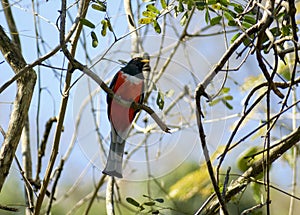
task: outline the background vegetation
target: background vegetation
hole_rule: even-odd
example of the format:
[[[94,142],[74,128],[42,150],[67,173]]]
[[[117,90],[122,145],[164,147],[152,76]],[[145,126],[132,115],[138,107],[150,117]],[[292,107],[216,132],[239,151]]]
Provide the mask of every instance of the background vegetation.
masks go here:
[[[14,1],[2,0],[0,28],[1,71],[0,88],[0,139],[1,143],[0,160],[0,214],[225,214],[295,214],[299,208],[299,145],[300,134],[299,123],[299,89],[298,22],[299,2],[294,0],[258,1],[235,0],[123,1],[92,1],[88,0],[68,1]],[[134,56],[143,56],[147,52],[150,56],[151,71],[147,78],[146,101],[127,140],[124,167],[124,179],[115,179],[102,175],[110,140],[110,128],[106,114],[106,94],[111,92],[107,86],[114,73]]]

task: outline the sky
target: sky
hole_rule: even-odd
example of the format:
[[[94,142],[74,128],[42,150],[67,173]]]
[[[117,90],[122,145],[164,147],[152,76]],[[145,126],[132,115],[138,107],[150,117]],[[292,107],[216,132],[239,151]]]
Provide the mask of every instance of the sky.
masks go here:
[[[150,165],[155,176],[159,177],[175,170],[181,164],[186,161],[200,162],[203,158],[196,126],[195,117],[187,117],[195,111],[193,95],[196,86],[205,76],[225,51],[223,36],[195,38],[180,46],[169,67],[157,84],[157,90],[152,93],[148,104],[168,123],[172,126],[172,134],[165,134],[159,131],[151,133],[148,141],[150,152]],[[87,178],[98,178],[103,167],[104,156],[99,147],[99,140],[95,129],[94,118],[96,116],[98,126],[104,142],[103,146],[106,150],[109,145],[109,125],[106,115],[105,93],[99,91],[92,100],[96,111],[94,116],[90,104],[84,109],[73,151],[66,167],[77,175],[81,174],[85,167],[89,167]],[[22,43],[22,51],[27,62],[31,64],[37,57],[36,40],[41,44],[40,51],[44,54],[59,44],[58,30],[55,24],[59,15],[60,1],[55,0],[39,1],[38,14],[40,25],[40,35],[36,38],[33,22],[34,18],[30,1],[16,1],[13,6],[13,11]],[[230,128],[238,118],[230,117],[242,110],[240,106],[245,96],[238,85],[234,84],[235,81],[242,83],[248,75],[257,75],[256,65],[251,55],[241,70],[234,73],[228,83],[234,98],[232,102],[235,110],[229,110],[222,104],[211,107],[204,103],[206,110],[205,126],[210,151],[214,152],[220,144],[224,144],[230,133]],[[58,70],[54,71],[48,68],[40,67],[40,85],[42,89],[39,120],[40,140],[46,122],[49,118],[58,114],[65,73]],[[89,93],[100,88],[96,84],[84,77],[78,81],[71,91],[58,158],[63,157],[70,145],[76,126],[76,121],[83,100],[89,97]],[[181,31],[182,27],[178,25],[173,29],[168,25],[167,36],[158,34],[150,27],[146,36],[142,38],[144,42],[144,48],[152,56],[151,65],[154,69],[156,60],[160,57],[159,70],[172,51],[178,37],[175,33]],[[108,81],[121,66],[117,60],[130,60],[130,37],[126,37],[115,44],[106,55],[106,59],[98,63],[92,68],[103,80]],[[98,48],[92,48],[90,34],[92,29],[84,27],[86,44],[91,62],[96,62],[113,42],[113,38],[111,32],[104,38],[100,36],[101,27],[100,22],[105,16],[97,11],[89,10],[87,18],[97,24],[95,30],[99,39],[99,44]],[[147,178],[146,171],[145,152],[143,147],[131,157],[125,170],[125,180],[132,181],[141,181]],[[111,19],[116,36],[120,37],[128,32],[126,19],[121,1],[108,1],[108,15]],[[169,118],[165,116],[154,103],[159,89],[164,92],[174,91],[173,95],[165,98],[167,108],[181,92],[184,86],[188,86],[190,90],[190,96],[177,103]],[[15,85],[11,85],[4,93],[0,94],[0,124],[6,131],[15,93]],[[286,187],[290,187],[291,172],[287,165],[281,162],[275,164],[274,182]],[[32,151],[36,150],[37,137],[36,132],[36,114],[38,107],[37,85],[30,112]],[[2,73],[0,80],[0,86],[13,76],[13,73],[5,62],[0,65]],[[59,51],[51,60],[52,65],[61,68],[66,67],[67,63]],[[132,150],[143,137],[144,133],[139,132],[128,140],[128,151]],[[212,94],[218,91],[218,87],[224,78],[224,74],[220,74],[209,88],[208,91]],[[79,50],[76,54],[76,59],[90,66],[90,63],[85,61],[85,55],[80,44]],[[192,22],[192,26],[204,26],[203,14],[199,14]],[[230,155],[235,158],[228,161],[227,165],[234,164],[241,151],[232,151]],[[142,128],[146,126],[141,120],[147,116],[143,112],[134,129]],[[261,144],[261,140],[257,139],[252,142],[245,142],[241,148],[245,149],[255,144]],[[0,8],[0,24],[7,30],[2,8]],[[50,151],[54,132],[54,128],[51,132],[47,150]],[[163,53],[158,52],[162,38],[166,47]],[[75,178],[71,174],[62,176],[70,183]],[[231,59],[232,67],[237,66],[240,60]],[[81,72],[75,71],[73,80],[80,76]],[[248,128],[244,128],[237,137],[243,136]],[[17,167],[13,166],[13,174],[18,175]],[[74,7],[69,10],[74,18],[75,7]],[[178,22],[179,18],[169,18],[174,23]],[[194,32],[198,27],[191,27],[189,31]],[[255,120],[251,125],[255,126],[259,120]],[[278,175],[287,175],[286,180]],[[67,29],[72,25],[68,20]],[[230,119],[221,120],[225,115]],[[46,154],[45,161],[49,158],[49,154]],[[150,119],[149,124],[155,125]],[[0,56],[0,63],[4,58]],[[20,156],[20,147],[17,152]],[[68,3],[71,7],[73,1]],[[4,138],[0,136],[0,142]],[[139,171],[134,172],[137,167]],[[228,33],[228,37],[233,35]],[[214,119],[214,123],[209,122]],[[213,30],[221,30],[217,28]]]

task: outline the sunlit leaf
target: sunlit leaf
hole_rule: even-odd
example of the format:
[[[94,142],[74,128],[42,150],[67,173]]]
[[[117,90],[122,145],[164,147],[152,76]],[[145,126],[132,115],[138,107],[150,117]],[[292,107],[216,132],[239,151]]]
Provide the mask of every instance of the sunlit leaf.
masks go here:
[[[180,25],[183,26],[186,24],[188,17],[188,12],[186,12],[182,17],[180,21]]]
[[[82,24],[86,26],[91,28],[95,28],[95,25],[91,22],[88,20],[84,18],[81,18],[80,21]]]
[[[224,17],[229,21],[234,21],[234,16],[233,18],[232,14],[227,11],[224,11]]]
[[[156,32],[160,34],[161,32],[161,28],[159,24],[156,20],[153,20],[153,25]]]
[[[239,31],[238,33],[237,33],[231,38],[230,43],[232,44],[241,34]]]
[[[106,12],[106,5],[104,4],[92,4],[91,7],[95,10],[101,11],[102,12]]]
[[[151,18],[143,18],[139,19],[139,24],[148,24],[154,21],[153,20],[152,18]]]
[[[148,11],[151,11],[157,14],[160,14],[160,11],[152,4],[148,4],[146,7]]]
[[[98,39],[95,33],[95,32],[92,31],[91,33],[92,41],[92,47],[94,48],[98,46]]]
[[[161,5],[163,9],[166,9],[167,8],[167,4],[165,0],[160,0]]]
[[[106,18],[107,26],[109,30],[109,31],[113,32],[113,30],[110,20]]]
[[[253,25],[254,24],[256,23],[256,20],[254,16],[249,15],[245,15],[244,17],[244,21]]]
[[[216,17],[212,17],[214,18],[210,19],[210,25],[213,26],[220,23],[220,22],[222,18],[222,16],[218,16]]]
[[[229,93],[230,89],[229,87],[223,87],[221,91],[223,93]]]
[[[102,27],[101,34],[104,38],[106,36],[108,24],[107,25],[107,20],[103,20],[101,21]]]
[[[152,12],[153,11],[144,11],[143,10],[142,15],[149,18],[154,19],[157,17],[157,14]]]

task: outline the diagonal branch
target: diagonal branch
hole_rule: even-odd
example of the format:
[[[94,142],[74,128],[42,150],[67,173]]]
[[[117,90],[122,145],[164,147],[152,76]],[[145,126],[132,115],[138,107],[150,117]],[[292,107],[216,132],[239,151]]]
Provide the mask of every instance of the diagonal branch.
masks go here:
[[[230,201],[230,199],[243,190],[247,185],[253,181],[252,179],[264,171],[264,167],[268,159],[264,156],[263,158],[253,163],[253,165],[246,170],[242,175],[232,182],[231,186],[228,187],[228,191],[226,193],[226,198],[225,196],[226,201]],[[279,158],[287,151],[290,149],[300,141],[300,127],[299,127],[291,133],[289,135],[274,143],[275,147],[270,150],[269,162],[268,165],[274,162]],[[195,214],[199,215],[206,215],[215,214],[218,209],[220,205],[219,201],[214,196],[214,200],[207,204],[207,206],[200,211],[200,210]],[[277,143],[281,142],[281,144]]]

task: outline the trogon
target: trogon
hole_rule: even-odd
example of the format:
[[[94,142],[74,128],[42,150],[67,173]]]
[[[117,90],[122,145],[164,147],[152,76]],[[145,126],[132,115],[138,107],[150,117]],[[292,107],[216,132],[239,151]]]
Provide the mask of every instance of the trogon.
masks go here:
[[[125,141],[127,137],[130,127],[138,111],[124,105],[107,95],[107,103],[108,107],[107,112],[109,120],[111,125],[111,139],[110,148],[108,156],[106,165],[103,171],[103,173],[108,175],[117,177],[122,179],[122,164],[125,145]],[[115,95],[119,96],[123,100],[131,102],[134,101],[142,104],[144,98],[143,94],[144,88],[144,84],[143,67],[147,62],[148,64],[150,60],[137,57],[131,60],[126,66],[120,69],[115,75],[111,82],[110,87]]]

